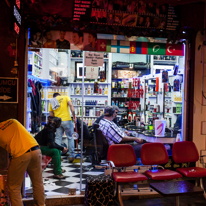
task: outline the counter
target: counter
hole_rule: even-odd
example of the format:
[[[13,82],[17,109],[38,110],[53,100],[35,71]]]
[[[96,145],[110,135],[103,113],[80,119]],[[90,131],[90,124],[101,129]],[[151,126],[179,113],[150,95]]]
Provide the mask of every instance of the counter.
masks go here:
[[[128,128],[129,133],[133,136],[141,138],[149,142],[159,142],[165,144],[172,144],[176,142],[176,134],[175,132],[171,138],[171,133],[169,132],[165,132],[165,136],[163,137],[159,137],[155,136],[154,131],[151,131],[147,130],[143,131],[142,128],[138,128],[132,127],[134,128],[129,127],[131,128]]]

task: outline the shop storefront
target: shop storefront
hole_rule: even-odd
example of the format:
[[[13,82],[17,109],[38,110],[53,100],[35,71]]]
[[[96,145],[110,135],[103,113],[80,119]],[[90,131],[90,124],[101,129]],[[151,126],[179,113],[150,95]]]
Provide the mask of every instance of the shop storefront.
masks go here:
[[[169,153],[171,153],[172,144],[177,141],[187,140],[184,134],[184,129],[185,123],[183,114],[184,108],[185,66],[185,44],[167,44],[165,39],[160,40],[153,38],[151,43],[148,38],[137,38],[136,36],[137,41],[128,41],[122,40],[122,36],[114,36],[108,40],[108,36],[103,34],[97,34],[96,46],[95,51],[77,50],[73,47],[75,40],[75,32],[64,32],[64,39],[70,42],[70,49],[48,48],[40,48],[29,45],[27,79],[30,85],[38,86],[41,98],[35,108],[40,108],[40,111],[34,111],[33,98],[33,89],[31,86],[27,87],[27,111],[25,111],[26,120],[26,128],[34,135],[43,128],[47,121],[49,114],[49,105],[54,93],[59,93],[64,96],[69,96],[75,109],[75,114],[78,119],[80,125],[84,123],[88,128],[92,127],[96,119],[104,113],[104,107],[108,105],[115,105],[119,107],[118,120],[120,127],[129,131],[131,136],[139,137],[144,139],[149,142],[160,142],[164,143]],[[62,184],[52,178],[51,168],[47,168],[43,174],[45,182],[50,189],[46,195],[68,194],[69,188],[75,187],[78,192],[85,189],[85,179],[87,175],[104,174],[103,170],[96,171],[96,174],[92,169],[92,159],[85,155],[85,146],[84,142],[89,138],[82,134],[80,127],[76,127],[79,135],[79,140],[75,140],[76,163],[68,163],[68,159],[64,159],[62,167],[67,170],[66,176],[67,188],[61,189]],[[50,31],[53,39],[57,39],[62,31]],[[82,46],[88,45],[89,33],[83,33],[85,41]],[[62,143],[68,147],[67,137],[64,134]],[[29,181],[27,177],[26,191],[30,189]],[[96,164],[100,163],[95,158]],[[47,165],[48,160],[44,161]],[[105,39],[101,38],[105,35]]]

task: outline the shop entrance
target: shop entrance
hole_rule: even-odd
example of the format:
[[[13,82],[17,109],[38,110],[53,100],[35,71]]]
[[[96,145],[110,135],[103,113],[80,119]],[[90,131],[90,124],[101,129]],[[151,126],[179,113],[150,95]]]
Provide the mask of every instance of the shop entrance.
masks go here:
[[[27,90],[27,121],[26,128],[34,135],[43,129],[48,120],[49,112],[49,105],[54,93],[58,93],[63,96],[69,96],[79,122],[82,120],[88,129],[92,127],[97,118],[104,114],[104,109],[106,105],[116,106],[120,109],[117,116],[118,124],[123,130],[128,130],[130,135],[142,138],[149,142],[161,142],[165,144],[169,154],[175,141],[180,141],[185,140],[183,129],[184,121],[182,114],[184,107],[185,65],[185,60],[184,56],[155,55],[141,54],[115,53],[110,53],[104,52],[103,60],[103,64],[98,66],[98,75],[94,79],[88,78],[84,60],[85,52],[77,50],[50,49],[42,48],[35,51],[29,51],[28,56],[28,81],[30,85]],[[62,169],[67,170],[63,174],[67,178],[60,180],[53,178],[53,166],[50,160],[46,159],[43,174],[46,193],[49,196],[62,195],[68,195],[70,188],[75,188],[77,192],[84,190],[87,176],[94,175],[104,174],[104,169],[95,167],[98,164],[102,164],[92,158],[92,152],[84,154],[86,148],[81,146],[81,130],[77,127],[80,138],[75,143],[75,149],[76,161],[69,163],[69,156],[62,154]],[[36,85],[42,84],[39,89],[40,99],[36,108],[39,108],[37,116],[34,116],[34,91],[31,84]],[[26,193],[30,192],[31,186],[29,178],[26,178]],[[65,133],[62,139],[62,145],[68,148],[68,142]],[[82,165],[79,157],[82,152]],[[87,137],[83,135],[83,141]],[[94,152],[96,147],[94,142]],[[160,124],[162,128],[159,130]]]

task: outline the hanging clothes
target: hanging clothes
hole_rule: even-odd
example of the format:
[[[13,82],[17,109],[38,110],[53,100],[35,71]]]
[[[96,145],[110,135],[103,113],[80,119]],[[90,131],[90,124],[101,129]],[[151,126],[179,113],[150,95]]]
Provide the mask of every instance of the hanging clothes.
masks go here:
[[[31,87],[32,88],[32,92],[30,93],[29,94],[29,95],[31,99],[31,133],[35,133],[38,132],[37,119],[37,107],[35,99],[36,92],[35,91],[35,86],[33,82],[31,82],[33,81],[29,79],[28,82],[28,87]]]

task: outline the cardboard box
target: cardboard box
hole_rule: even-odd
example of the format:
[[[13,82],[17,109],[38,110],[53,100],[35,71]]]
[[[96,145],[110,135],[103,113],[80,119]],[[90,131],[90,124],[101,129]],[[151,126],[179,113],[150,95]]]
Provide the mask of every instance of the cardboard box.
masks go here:
[[[137,71],[123,70],[116,70],[112,71],[112,78],[120,78],[118,79],[125,78],[131,78],[137,76]]]

